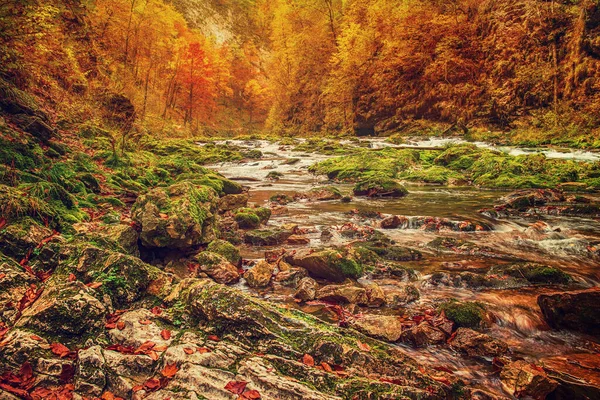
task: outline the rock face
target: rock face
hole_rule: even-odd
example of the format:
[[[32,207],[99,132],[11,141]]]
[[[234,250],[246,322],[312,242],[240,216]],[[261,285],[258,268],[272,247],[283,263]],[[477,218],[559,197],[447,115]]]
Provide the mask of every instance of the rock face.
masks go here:
[[[508,346],[504,342],[494,339],[488,335],[478,332],[468,328],[459,328],[451,338],[449,342],[450,345],[457,350],[471,357],[479,356],[484,357],[496,357],[508,353]]]
[[[543,399],[557,387],[558,383],[554,380],[548,377],[546,373],[543,369],[525,361],[520,360],[506,365],[502,370],[500,376],[504,390],[511,395],[519,397],[530,397],[536,399]]]
[[[402,323],[400,318],[393,316],[365,315],[360,318],[352,320],[351,326],[363,333],[369,336],[391,342],[395,342],[399,340],[402,332]]]
[[[82,283],[78,281],[55,285],[48,285],[37,301],[29,308],[25,310],[18,322],[18,326],[41,332],[62,336],[69,336],[88,335],[102,329],[106,308],[99,300],[94,297],[95,291],[87,287]]]
[[[339,251],[332,249],[327,249],[313,252],[309,249],[302,249],[293,254],[285,257],[287,263],[307,269],[311,276],[328,280],[334,282],[342,282],[347,278],[358,278],[362,276],[363,270],[362,266],[352,258],[345,256]]]
[[[240,275],[236,266],[235,266],[224,257],[218,254],[207,251],[195,255],[193,260],[198,263],[200,271],[205,273],[217,283],[230,284],[239,281]]]
[[[559,329],[563,328],[596,335],[600,335],[600,301],[600,287],[590,289],[546,295],[540,295],[538,298],[538,303],[545,319],[551,327]]]
[[[248,285],[253,288],[263,288],[268,286],[270,282],[272,276],[275,270],[274,266],[263,260],[260,260],[256,265],[245,272],[244,277]]]
[[[213,189],[208,187],[195,185],[189,182],[184,181],[165,188],[156,188],[138,198],[132,210],[132,218],[141,228],[140,237],[143,245],[150,248],[162,248],[187,249],[201,244],[208,243],[215,238],[216,225],[214,216],[217,211],[218,199]]]

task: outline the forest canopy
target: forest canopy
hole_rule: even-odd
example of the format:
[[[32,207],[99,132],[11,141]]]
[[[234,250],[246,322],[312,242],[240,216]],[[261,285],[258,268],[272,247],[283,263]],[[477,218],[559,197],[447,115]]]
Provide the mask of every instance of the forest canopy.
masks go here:
[[[328,132],[370,134],[402,130],[417,123],[444,124],[464,129],[476,127],[504,130],[519,128],[536,129],[567,135],[574,131],[593,132],[600,110],[600,10],[596,0],[543,1],[539,0],[359,0],[93,0],[13,0],[0,4],[0,74],[5,81],[31,91],[54,104],[63,101],[72,113],[101,118],[89,101],[100,99],[105,91],[123,93],[134,103],[137,126],[173,134],[188,132],[266,130],[289,133]]]

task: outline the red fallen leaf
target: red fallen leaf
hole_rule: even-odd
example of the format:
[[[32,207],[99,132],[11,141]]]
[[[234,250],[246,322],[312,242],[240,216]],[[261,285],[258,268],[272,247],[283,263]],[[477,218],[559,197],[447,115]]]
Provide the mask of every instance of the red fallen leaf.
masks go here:
[[[153,361],[157,361],[159,359],[159,355],[153,350],[151,350],[146,353],[145,354],[149,356]]]
[[[154,315],[161,315],[162,313],[162,308],[157,306],[156,306],[152,308],[151,311]]]
[[[133,392],[137,392],[138,391],[143,390],[144,386],[142,385],[136,385],[138,386],[134,386],[132,389]]]
[[[25,390],[13,387],[9,385],[4,383],[0,383],[0,389],[2,389],[7,392],[11,393],[18,396],[22,398],[29,398],[29,393]]]
[[[158,346],[158,345],[153,348],[153,351],[162,352],[167,350],[168,346],[166,345],[162,345]]]
[[[149,389],[147,390],[153,391],[158,389],[161,387],[161,383],[159,379],[155,378],[149,378],[144,384],[144,388]]]
[[[357,346],[362,350],[368,352],[372,349],[371,348],[368,344],[363,343],[359,340],[357,340]]]
[[[161,336],[163,339],[164,340],[169,340],[171,337],[171,331],[166,329],[163,329],[161,332]]]
[[[239,381],[229,381],[224,388],[226,390],[234,394],[241,395],[244,391],[247,385],[247,382]]]
[[[218,336],[214,335],[211,335],[207,336],[207,339],[212,341],[216,341],[216,342],[220,341],[220,338]]]
[[[71,282],[75,281],[76,280],[76,276],[72,273],[70,273],[68,277],[68,281]]]
[[[144,353],[152,349],[153,349],[156,344],[154,342],[150,341],[146,341],[135,350],[136,355],[137,354]]]
[[[327,372],[333,372],[333,370],[331,366],[327,363],[325,362],[321,362],[321,364],[320,364],[324,371],[325,370]]]
[[[128,346],[124,346],[119,344],[116,344],[106,347],[107,350],[117,351],[123,354],[134,354],[136,350],[132,347]]]
[[[114,323],[106,323],[105,325],[105,329],[114,329],[116,328],[116,324]]]
[[[171,378],[175,376],[175,375],[178,371],[178,368],[176,364],[167,364],[163,369],[161,372],[162,375],[167,378]]]
[[[92,289],[96,289],[102,286],[103,283],[101,282],[93,282],[86,284],[86,286]]]
[[[121,321],[119,321],[118,323],[117,321],[116,327],[117,329],[123,331],[121,330],[125,329],[125,325],[126,326],[125,322]]]
[[[0,218],[0,229],[2,229],[5,225],[6,227],[7,221],[4,217]]]
[[[432,379],[439,382],[444,384],[448,386],[450,386],[453,384],[448,379],[443,377],[439,377],[431,376]]]
[[[186,354],[190,355],[194,353],[194,350],[191,348],[185,348],[183,349]]]
[[[545,373],[545,371],[542,367],[537,365],[533,363],[530,363],[530,366],[534,369],[540,372]]]
[[[210,353],[211,351],[210,349],[203,347],[199,347],[198,349],[197,347],[197,352],[199,352],[201,354]]]
[[[443,366],[436,366],[432,368],[438,371],[445,372],[453,374],[454,372],[448,368]]]
[[[256,400],[261,399],[261,397],[260,393],[256,390],[250,390],[243,392],[238,398],[238,400]]]
[[[139,323],[143,325],[147,325],[152,324],[152,321],[145,319],[147,320],[140,320]]]
[[[31,335],[30,338],[37,341],[44,341],[44,339],[36,335]]]
[[[308,366],[314,366],[315,364],[314,358],[310,355],[305,353],[302,359],[302,363],[303,363]]]
[[[0,280],[6,277],[6,274],[4,273],[0,273]]]
[[[69,355],[70,351],[67,347],[62,344],[58,343],[52,343],[50,346],[51,351],[56,355],[57,355],[61,358],[63,358]]]

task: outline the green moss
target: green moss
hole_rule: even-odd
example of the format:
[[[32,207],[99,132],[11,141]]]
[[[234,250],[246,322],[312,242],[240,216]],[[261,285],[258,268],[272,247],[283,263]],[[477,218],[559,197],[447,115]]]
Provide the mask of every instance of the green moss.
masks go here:
[[[459,327],[476,328],[480,326],[485,317],[485,308],[481,303],[475,302],[459,302],[455,300],[451,300],[440,304],[439,309],[445,312],[446,317],[455,323]]]
[[[360,182],[355,185],[353,189],[354,194],[360,196],[366,195],[371,196],[380,196],[401,197],[407,195],[408,192],[404,186],[394,179],[383,176],[374,176]]]
[[[245,229],[255,229],[259,227],[261,222],[260,218],[253,212],[243,212],[238,210],[238,211],[235,215],[234,219],[238,224],[240,228]]]
[[[218,254],[226,258],[230,262],[235,265],[240,265],[242,258],[241,258],[239,250],[229,242],[222,240],[214,240],[207,246],[207,251]]]
[[[493,270],[495,271],[499,269],[504,274],[516,278],[523,278],[532,283],[543,284],[566,284],[571,282],[572,278],[570,275],[559,269],[554,267],[532,263],[526,263],[522,264],[515,264],[507,266],[502,266]]]

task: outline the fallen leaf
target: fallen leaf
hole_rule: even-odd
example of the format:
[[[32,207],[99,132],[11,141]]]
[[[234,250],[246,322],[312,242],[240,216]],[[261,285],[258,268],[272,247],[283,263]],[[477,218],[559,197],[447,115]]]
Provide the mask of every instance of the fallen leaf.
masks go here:
[[[163,339],[164,340],[169,340],[171,337],[171,331],[166,329],[163,329],[161,332],[161,336]]]
[[[77,279],[75,275],[76,274],[70,273],[68,277],[68,281],[70,282],[74,282]]]
[[[58,343],[52,343],[50,348],[52,352],[53,353],[61,358],[63,358],[69,355],[70,351],[67,347],[62,344]]]
[[[36,335],[31,335],[30,338],[37,341],[44,341],[44,339]]]
[[[308,366],[314,366],[315,364],[314,358],[310,355],[305,353],[302,359],[302,363],[303,363]]]
[[[190,355],[194,353],[194,350],[191,348],[185,348],[183,349],[186,354]]]
[[[162,313],[162,308],[157,306],[156,306],[152,308],[151,311],[154,315],[161,315]]]
[[[210,353],[211,351],[210,349],[203,347],[199,347],[198,349],[197,347],[197,352],[199,352],[201,354]]]
[[[153,348],[153,351],[162,352],[166,351],[168,347],[167,345],[158,345]]]
[[[145,354],[148,355],[153,361],[157,361],[159,359],[159,355],[153,350],[149,351]]]
[[[360,340],[357,340],[357,344],[359,348],[360,349],[364,351],[369,352],[371,349],[369,345],[361,342]]]
[[[6,274],[4,273],[0,273],[0,280],[6,277]]]
[[[118,323],[117,321],[116,327],[117,329],[122,331],[123,330],[124,330],[126,325],[125,322],[121,321],[119,321]]]
[[[152,349],[153,349],[156,344],[154,342],[150,341],[146,341],[135,350],[136,353],[144,353]]]
[[[102,286],[104,284],[101,282],[93,282],[86,284],[86,286],[92,289],[96,289]]]
[[[247,385],[247,382],[239,381],[229,381],[224,388],[226,390],[234,394],[241,395],[244,391]]]
[[[150,378],[144,383],[144,387],[147,389],[152,391],[155,390],[159,389],[161,387],[161,383],[159,379],[155,378]]]
[[[152,324],[152,321],[145,319],[147,320],[139,320],[139,323],[143,325],[147,325]]]
[[[261,399],[261,397],[260,393],[256,390],[248,390],[250,391],[246,391],[239,396],[238,399],[239,400],[256,400]]]
[[[333,370],[331,366],[327,363],[325,362],[321,362],[321,367],[327,372],[333,372]]]
[[[216,341],[216,342],[220,341],[220,338],[218,336],[214,335],[211,335],[207,336],[207,339],[212,341]]]
[[[162,375],[167,378],[171,378],[175,376],[175,375],[178,371],[178,368],[176,364],[175,363],[173,364],[167,364],[163,369],[161,372]]]

